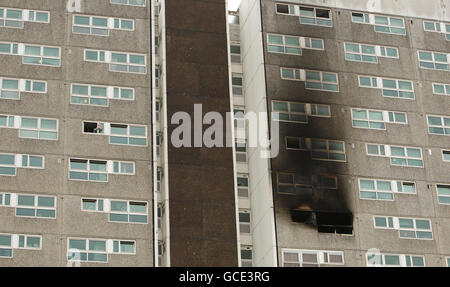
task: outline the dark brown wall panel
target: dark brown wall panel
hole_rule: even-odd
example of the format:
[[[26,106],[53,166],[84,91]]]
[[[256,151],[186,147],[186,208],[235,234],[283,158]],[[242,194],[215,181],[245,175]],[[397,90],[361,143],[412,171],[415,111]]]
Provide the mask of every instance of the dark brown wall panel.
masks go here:
[[[169,141],[169,169],[171,266],[237,266],[238,259],[233,171],[232,148],[190,148],[186,147],[174,148]],[[167,107],[169,120],[177,111],[184,111],[191,115],[193,125],[194,104],[203,104],[203,115],[210,111],[220,112],[225,120],[225,113],[230,112],[229,95],[229,77],[228,72],[225,0],[166,0],[167,78]],[[177,125],[169,125],[169,137],[174,129]]]

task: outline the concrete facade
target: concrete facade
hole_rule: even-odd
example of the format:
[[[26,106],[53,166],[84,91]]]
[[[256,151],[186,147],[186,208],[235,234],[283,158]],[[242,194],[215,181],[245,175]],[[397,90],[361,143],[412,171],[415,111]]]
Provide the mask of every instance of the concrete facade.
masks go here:
[[[108,1],[11,1],[5,0],[0,2],[0,7],[50,11],[50,23],[25,22],[23,29],[0,27],[0,42],[11,42],[57,46],[61,48],[61,67],[53,67],[22,64],[22,56],[0,55],[1,77],[40,80],[47,81],[47,94],[21,93],[20,100],[0,99],[0,114],[41,117],[59,119],[58,141],[19,138],[17,129],[0,128],[0,153],[33,154],[45,156],[45,169],[18,169],[15,177],[0,176],[0,192],[56,196],[56,219],[50,219],[15,217],[15,207],[0,206],[0,234],[25,234],[42,235],[41,250],[26,250],[14,249],[13,258],[0,258],[0,266],[67,266],[67,238],[88,238],[134,240],[136,255],[108,254],[108,263],[81,262],[82,266],[153,266],[152,179],[151,152],[149,152],[151,127],[150,68],[150,3],[143,7],[137,7],[112,4]],[[148,214],[148,224],[119,223],[109,222],[107,214],[81,211],[81,197],[128,200],[147,202]],[[107,183],[69,180],[69,158],[103,159],[135,162],[135,176],[109,174]],[[83,133],[82,121],[97,121],[113,123],[138,124],[147,126],[147,147],[109,144],[108,136]],[[108,107],[70,104],[70,88],[72,83],[127,87],[135,88],[135,100],[120,100],[110,99]],[[147,74],[110,72],[107,63],[84,62],[84,49],[131,52],[146,55]],[[73,14],[134,19],[135,31],[110,30],[108,37],[71,33]]]

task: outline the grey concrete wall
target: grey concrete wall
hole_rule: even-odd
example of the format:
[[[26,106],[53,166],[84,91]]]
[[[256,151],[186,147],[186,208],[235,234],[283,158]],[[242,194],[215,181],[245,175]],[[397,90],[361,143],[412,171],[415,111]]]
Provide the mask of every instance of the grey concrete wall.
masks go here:
[[[442,34],[425,32],[420,14],[409,12],[415,9],[419,11],[421,6],[408,7],[409,17],[405,18],[407,36],[376,33],[373,26],[351,23],[351,10],[340,9],[358,6],[340,6],[341,1],[329,1],[318,5],[338,8],[332,8],[333,28],[299,24],[299,17],[275,14],[275,3],[284,1],[262,0],[263,37],[267,45],[267,33],[274,33],[299,36],[321,38],[325,40],[325,51],[303,50],[303,56],[284,55],[265,52],[267,89],[269,99],[283,100],[307,103],[318,103],[331,105],[331,118],[309,118],[310,124],[280,123],[281,154],[273,161],[274,169],[281,166],[287,171],[297,171],[301,158],[310,156],[308,152],[285,150],[284,136],[292,136],[333,139],[345,141],[347,163],[314,162],[313,171],[334,170],[338,176],[340,186],[354,215],[354,233],[350,236],[317,233],[317,229],[291,221],[289,210],[278,199],[275,204],[279,255],[282,248],[288,248],[344,251],[346,266],[365,266],[365,252],[370,248],[378,248],[384,253],[425,255],[426,266],[445,266],[444,259],[449,253],[448,249],[450,206],[438,205],[435,183],[450,183],[450,166],[442,160],[441,148],[449,148],[448,136],[428,135],[426,114],[449,115],[450,101],[444,96],[432,95],[432,82],[448,82],[449,72],[418,69],[417,50],[449,52],[448,43]],[[427,218],[432,219],[433,237],[432,241],[400,239],[397,231],[374,229],[373,218],[374,214],[404,217]],[[391,179],[415,181],[417,194],[409,195],[396,195],[394,202],[361,200],[359,196],[358,177],[381,179]],[[425,168],[398,167],[390,166],[389,158],[367,157],[364,143],[375,143],[422,147]],[[335,72],[339,75],[340,93],[306,90],[304,82],[280,80],[280,67],[286,67]],[[350,110],[354,107],[407,112],[408,125],[387,124],[385,131],[352,128]],[[415,101],[382,97],[381,90],[360,88],[358,82],[358,74],[411,80],[414,84]],[[358,63],[345,61],[344,46],[345,41],[398,47],[400,59],[379,58],[379,64]],[[379,10],[369,9],[369,11],[404,14],[399,10],[387,8]],[[445,15],[445,9],[437,5],[432,15]],[[299,1],[306,4],[314,4],[320,1]],[[366,3],[362,6],[372,1],[356,1]]]
[[[83,263],[82,266],[153,266],[151,140],[148,135],[148,147],[109,145],[108,136],[82,135],[82,120],[91,120],[118,123],[147,125],[147,134],[151,135],[150,60],[150,6],[136,7],[110,4],[108,0],[96,1],[80,1],[81,9],[77,14],[135,19],[135,32],[111,30],[109,37],[72,34],[72,14],[66,10],[67,1],[53,0],[48,1],[2,0],[0,6],[50,11],[50,24],[26,22],[23,29],[0,28],[0,41],[48,45],[61,47],[62,60],[61,67],[23,65],[21,56],[0,55],[1,68],[0,76],[48,81],[48,94],[22,93],[20,101],[0,99],[0,114],[57,118],[59,122],[58,141],[50,141],[19,138],[16,129],[0,129],[0,153],[14,153],[37,154],[45,156],[45,170],[18,169],[15,177],[0,176],[0,192],[57,195],[57,219],[33,219],[16,217],[12,207],[0,207],[0,233],[25,234],[42,234],[42,251],[15,250],[13,259],[0,258],[0,266],[65,266],[67,262],[66,256],[67,238],[71,237],[136,240],[136,255],[108,255],[109,264]],[[103,213],[89,213],[81,211],[81,199],[86,197],[147,201],[149,213],[148,224],[108,223],[108,215]],[[70,157],[128,161],[136,162],[134,176],[109,174],[107,183],[69,181],[68,176],[68,162]],[[95,84],[136,88],[134,101],[110,100],[109,107],[99,107],[75,105],[70,104],[70,83]],[[85,48],[141,53],[147,55],[147,75],[109,72],[109,64],[84,62],[83,55]]]

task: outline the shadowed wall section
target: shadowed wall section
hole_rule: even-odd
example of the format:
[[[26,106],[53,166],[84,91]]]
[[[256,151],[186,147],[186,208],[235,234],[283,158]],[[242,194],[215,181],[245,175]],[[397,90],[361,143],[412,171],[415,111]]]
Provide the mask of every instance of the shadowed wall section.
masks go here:
[[[174,148],[169,141],[168,146],[170,203],[171,257],[171,266],[238,266],[235,199],[234,189],[232,148]],[[203,104],[203,115],[211,111],[219,112],[225,120],[226,113],[230,112],[228,64],[227,48],[225,0],[166,0],[167,72],[167,105],[169,123],[173,114],[180,111],[188,112],[194,124],[194,104]],[[169,137],[177,125],[169,125]]]

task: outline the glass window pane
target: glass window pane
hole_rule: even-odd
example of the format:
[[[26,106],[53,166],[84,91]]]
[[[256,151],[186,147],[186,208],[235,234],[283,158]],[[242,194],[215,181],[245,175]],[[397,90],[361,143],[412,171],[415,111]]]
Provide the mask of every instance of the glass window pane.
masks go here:
[[[106,243],[105,241],[101,241],[89,240],[89,250],[92,251],[106,251]]]
[[[18,204],[22,206],[34,206],[35,204],[35,198],[36,197],[32,196],[19,195],[18,198]]]

